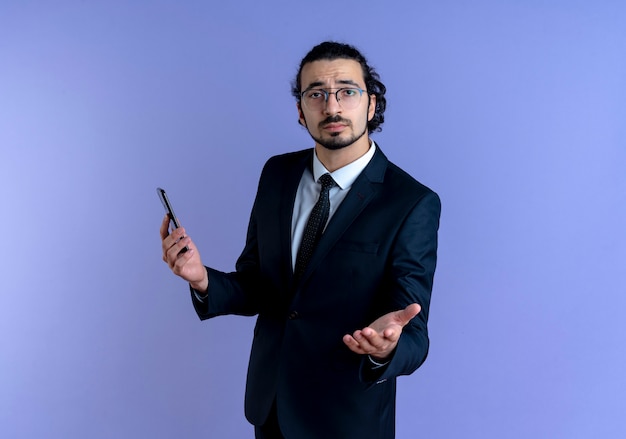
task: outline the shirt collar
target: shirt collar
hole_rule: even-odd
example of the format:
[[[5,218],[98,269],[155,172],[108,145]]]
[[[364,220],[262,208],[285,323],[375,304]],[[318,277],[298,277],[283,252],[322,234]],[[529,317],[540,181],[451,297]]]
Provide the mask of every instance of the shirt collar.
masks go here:
[[[318,158],[315,151],[313,157],[313,173],[314,181],[318,181],[321,176],[326,173],[330,173],[330,174],[337,184],[342,190],[349,189],[354,182],[371,160],[376,150],[376,145],[374,141],[371,141],[371,146],[365,154],[353,162],[338,169],[331,173],[327,170]]]

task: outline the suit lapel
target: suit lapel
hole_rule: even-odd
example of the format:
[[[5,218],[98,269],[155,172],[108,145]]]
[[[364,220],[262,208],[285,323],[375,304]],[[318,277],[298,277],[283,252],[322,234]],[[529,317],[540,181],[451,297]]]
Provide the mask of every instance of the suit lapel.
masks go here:
[[[306,271],[303,275],[301,281],[306,280],[313,270],[314,271],[321,261],[353,222],[368,204],[380,189],[380,185],[383,181],[388,162],[385,156],[378,147],[370,162],[355,181],[346,197],[331,219],[314,252]]]

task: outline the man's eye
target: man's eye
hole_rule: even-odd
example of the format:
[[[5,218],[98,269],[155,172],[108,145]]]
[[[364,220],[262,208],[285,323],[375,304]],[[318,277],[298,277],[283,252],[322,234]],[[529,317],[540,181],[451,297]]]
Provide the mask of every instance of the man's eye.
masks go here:
[[[311,99],[319,99],[323,97],[323,93],[322,93],[318,91],[312,91],[308,93],[307,97]]]
[[[342,94],[347,97],[352,97],[358,94],[358,91],[355,89],[344,89],[343,91],[342,89]]]

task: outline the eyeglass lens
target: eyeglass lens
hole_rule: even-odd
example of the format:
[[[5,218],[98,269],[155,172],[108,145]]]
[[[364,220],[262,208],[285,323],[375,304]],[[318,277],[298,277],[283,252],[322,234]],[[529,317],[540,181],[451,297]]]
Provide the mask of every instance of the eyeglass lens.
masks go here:
[[[356,88],[342,88],[335,91],[329,91],[321,89],[313,89],[305,91],[302,95],[302,99],[307,108],[314,110],[318,110],[325,107],[330,96],[330,95],[334,95],[340,106],[345,109],[350,109],[354,108],[359,104],[363,90]]]

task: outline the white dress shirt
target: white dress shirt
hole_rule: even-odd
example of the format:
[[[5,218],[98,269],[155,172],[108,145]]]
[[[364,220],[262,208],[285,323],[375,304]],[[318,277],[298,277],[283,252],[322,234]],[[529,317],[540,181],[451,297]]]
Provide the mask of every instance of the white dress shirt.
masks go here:
[[[323,174],[329,173],[337,185],[332,187],[329,192],[330,210],[327,224],[345,198],[354,182],[371,160],[376,150],[376,144],[372,141],[369,150],[357,160],[330,173],[320,161],[314,152],[313,157],[312,174],[308,166],[304,172],[299,184],[296,194],[292,218],[291,236],[292,250],[292,267],[295,268],[296,258],[307,222],[311,212],[319,197],[321,190],[321,184],[317,182]]]

